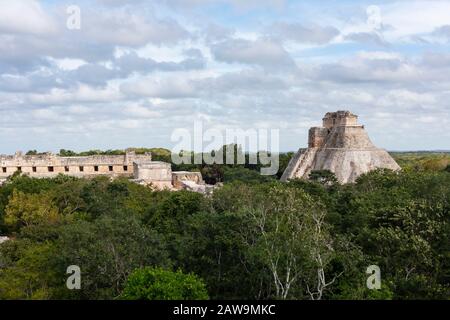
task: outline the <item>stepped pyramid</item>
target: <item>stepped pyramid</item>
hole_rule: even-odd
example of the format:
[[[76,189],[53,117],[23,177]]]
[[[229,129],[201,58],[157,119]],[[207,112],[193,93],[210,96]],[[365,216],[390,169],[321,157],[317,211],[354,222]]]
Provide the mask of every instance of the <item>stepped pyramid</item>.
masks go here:
[[[348,111],[338,111],[336,112],[329,112],[325,114],[322,127],[312,127],[309,131],[308,148],[299,150],[289,163],[281,178],[282,181],[298,178],[308,178],[309,174],[312,170],[329,170],[334,173],[340,183],[345,183],[354,182],[358,176],[362,174],[378,168],[386,168],[394,170],[400,170],[399,166],[395,161],[385,150],[375,147],[370,140],[363,126],[357,123],[357,116]]]

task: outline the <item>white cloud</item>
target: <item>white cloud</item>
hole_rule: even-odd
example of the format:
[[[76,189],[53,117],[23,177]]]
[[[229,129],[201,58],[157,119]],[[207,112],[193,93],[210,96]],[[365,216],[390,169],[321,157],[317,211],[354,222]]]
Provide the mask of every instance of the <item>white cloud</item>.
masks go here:
[[[0,33],[12,33],[35,34],[46,34],[55,32],[55,24],[50,15],[47,15],[37,0],[0,0]]]
[[[433,94],[427,93],[420,93],[408,90],[402,89],[394,89],[396,90],[391,90],[386,93],[380,98],[378,103],[383,106],[388,108],[391,107],[396,107],[397,110],[406,108],[408,109],[415,108],[418,106],[427,109],[427,106],[436,104],[436,98]]]
[[[229,63],[239,63],[256,65],[260,65],[268,68],[287,67],[285,66],[293,67],[295,64],[289,54],[280,43],[267,39],[258,39],[254,41],[239,39],[229,39],[213,45],[211,49],[214,56],[217,60]]]
[[[196,90],[194,84],[190,79],[174,76],[167,77],[158,79],[152,78],[141,79],[138,81],[133,81],[127,82],[121,85],[120,89],[125,95],[140,97],[149,97],[166,99],[170,99],[190,97],[194,97],[196,94]]]
[[[339,30],[331,26],[324,26],[315,25],[305,26],[298,23],[287,23],[279,22],[269,27],[269,33],[283,40],[290,40],[302,43],[323,44],[330,42],[334,38],[339,35]]]
[[[431,32],[437,28],[449,24],[450,18],[450,2],[439,0],[423,0],[419,1],[402,1],[394,2],[381,6],[381,16],[383,24],[392,27],[384,33],[389,41],[406,38],[418,34],[422,34]]]
[[[107,44],[112,44],[118,46],[143,46],[149,43],[161,44],[168,43],[176,43],[181,40],[186,39],[189,35],[188,31],[181,26],[176,21],[169,19],[160,19],[145,17],[137,13],[131,13],[118,10],[109,13],[105,12],[99,15],[97,12],[91,11],[83,15],[83,24],[82,28],[84,36],[94,41]]]
[[[127,119],[123,120],[119,120],[118,123],[121,128],[130,129],[135,129],[140,127],[143,125],[142,121],[134,119]]]
[[[281,9],[286,6],[286,0],[165,0],[163,1],[173,8],[179,9],[194,8],[201,6],[208,5],[231,5],[237,12],[241,13],[260,8]],[[121,1],[119,0],[101,0],[104,1]]]
[[[33,93],[26,96],[29,103],[40,105],[56,105],[78,103],[82,102],[85,103],[108,102],[115,101],[120,101],[123,97],[117,89],[112,87],[108,87],[104,89],[95,89],[86,85],[80,85],[73,89],[51,89],[49,93],[41,94],[37,94]]]
[[[82,66],[86,64],[86,61],[79,59],[71,59],[67,58],[59,59],[54,59],[50,57],[49,60],[53,62],[57,65],[59,69],[66,71],[70,71],[75,70]]]
[[[54,121],[58,120],[59,117],[57,113],[54,111],[50,109],[38,109],[32,111],[32,115],[37,119],[42,120],[49,120]]]
[[[354,83],[363,82],[375,82],[379,83],[394,82],[401,82],[406,83],[418,81],[423,76],[419,67],[414,63],[402,57],[388,54],[382,55],[378,52],[374,54],[359,53],[355,56],[350,56],[337,62],[328,64],[320,65],[315,76],[320,79],[338,82],[350,82]]]
[[[153,111],[151,107],[145,107],[141,105],[135,104],[131,104],[133,105],[129,105],[124,108],[124,114],[129,115],[127,116],[132,116],[140,118],[155,118],[160,116],[160,113],[154,110]]]
[[[87,107],[78,105],[73,105],[68,108],[68,112],[73,114],[82,115],[88,114],[90,111],[91,110]]]
[[[361,43],[371,44],[374,44],[380,46],[388,46],[388,42],[384,39],[380,33],[374,32],[355,32],[347,34],[342,39]]]

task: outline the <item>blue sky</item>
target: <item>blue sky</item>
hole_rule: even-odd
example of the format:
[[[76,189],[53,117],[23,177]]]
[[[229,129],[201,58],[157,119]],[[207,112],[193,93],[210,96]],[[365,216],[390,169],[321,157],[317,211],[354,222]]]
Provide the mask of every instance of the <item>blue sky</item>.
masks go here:
[[[170,138],[175,129],[185,128],[191,130],[200,119],[206,129],[280,129],[280,150],[287,151],[306,146],[308,127],[319,125],[325,112],[346,109],[358,114],[375,144],[389,150],[421,150],[450,149],[450,69],[450,1],[433,0],[411,1],[379,1],[209,0],[165,0],[161,1],[127,0],[64,1],[46,0],[0,0],[0,153],[12,153],[17,150],[57,151],[61,148],[74,150],[123,148],[136,146],[172,148],[176,144]],[[68,5],[78,5],[81,15],[80,30],[69,30],[66,25]]]

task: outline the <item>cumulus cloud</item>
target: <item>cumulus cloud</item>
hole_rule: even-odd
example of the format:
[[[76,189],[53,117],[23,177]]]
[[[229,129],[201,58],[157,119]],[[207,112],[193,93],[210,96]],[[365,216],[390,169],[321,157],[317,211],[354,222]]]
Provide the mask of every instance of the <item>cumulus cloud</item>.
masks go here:
[[[144,74],[150,72],[159,70],[160,71],[169,71],[190,70],[201,69],[205,67],[205,60],[201,52],[196,49],[190,49],[185,51],[185,54],[189,57],[179,62],[157,62],[150,58],[143,58],[134,53],[129,53],[118,58],[115,64],[121,71],[127,74],[134,72],[139,72]]]
[[[139,56],[134,52],[127,53],[111,61],[111,66],[107,66],[93,63],[89,64],[85,64],[73,70],[61,73],[67,83],[82,83],[99,86],[105,86],[110,80],[119,79],[125,79],[133,73],[137,73],[143,75],[150,73],[159,71],[164,72],[183,71],[201,69],[205,67],[205,61],[202,55],[194,49],[187,50],[187,58],[177,62],[170,61],[164,62],[158,62],[150,58],[144,58]]]
[[[142,97],[149,97],[167,99],[172,99],[194,97],[196,94],[195,86],[193,82],[186,78],[173,76],[160,79],[149,78],[145,79],[141,79],[138,81],[130,81],[121,85],[120,89],[122,93],[129,96]]]
[[[102,102],[104,103],[114,101],[119,101],[123,99],[123,96],[115,88],[111,87],[96,89],[87,85],[80,85],[75,88],[67,89],[58,89],[54,88],[45,93],[32,93],[24,97],[26,97],[25,101],[33,105],[57,105],[85,103],[97,103]]]
[[[0,3],[0,33],[38,34],[46,34],[55,32],[56,26],[51,16],[46,13],[38,1],[34,0],[16,0],[12,1],[2,0]]]
[[[355,56],[348,57],[337,62],[324,64],[318,67],[314,76],[319,79],[333,81],[337,83],[341,82],[354,83],[362,83],[369,82],[384,83],[391,82],[407,83],[417,81],[421,76],[420,70],[418,69],[417,65],[397,55],[381,54],[372,54],[368,55],[364,53],[360,53]]]
[[[441,39],[443,39],[448,42],[450,42],[450,25],[445,25],[437,28],[431,33],[431,36],[434,37]]]
[[[49,57],[56,59],[79,59],[91,62],[105,61],[113,58],[116,47],[124,47],[139,48],[150,43],[157,45],[174,45],[190,37],[190,33],[176,21],[170,18],[158,18],[152,15],[144,15],[137,10],[131,11],[120,8],[115,8],[108,11],[102,11],[87,5],[81,7],[81,28],[77,30],[71,30],[66,27],[67,14],[64,6],[48,6],[45,11],[37,1],[33,0],[0,1],[0,51],[2,55],[0,61],[0,72],[20,72],[33,70],[47,63]]]
[[[149,42],[157,44],[174,43],[187,38],[189,36],[189,32],[172,19],[161,19],[145,17],[137,13],[131,13],[119,10],[109,13],[99,14],[93,11],[83,15],[83,36],[92,41],[119,46],[132,46],[130,47],[142,46]]]
[[[56,121],[58,120],[60,115],[54,111],[50,109],[35,109],[37,110],[32,110],[32,116],[39,120],[47,120]]]
[[[344,36],[344,39],[347,40],[357,42],[370,44],[374,44],[380,46],[388,46],[388,42],[382,37],[382,35],[376,32],[354,32],[348,34]]]
[[[258,93],[264,92],[288,90],[288,85],[285,80],[277,76],[273,76],[272,73],[257,69],[246,69],[238,72],[230,72],[214,78],[210,78],[202,80],[202,85],[201,86],[205,91],[224,92],[236,94],[251,95],[253,96]]]
[[[385,35],[391,39],[401,40],[409,37],[415,35],[428,33],[444,25],[447,25],[450,20],[450,4],[448,1],[434,0],[419,0],[415,1],[393,1],[380,6],[382,23],[391,27],[389,31]]]
[[[103,5],[108,6],[122,6],[132,4],[138,4],[144,1],[145,0],[97,0],[97,2]]]
[[[317,25],[305,26],[298,23],[285,23],[279,22],[270,27],[270,31],[273,35],[279,38],[283,39],[290,40],[302,43],[323,44],[330,42],[333,39],[340,33],[335,27],[329,26],[322,27]]]
[[[209,23],[202,31],[202,32],[208,44],[209,43],[225,40],[224,39],[230,38],[235,32],[235,30],[213,23]]]
[[[422,61],[423,65],[433,68],[437,68],[441,70],[444,70],[450,68],[450,53],[442,53],[430,52],[426,52],[423,56]]]
[[[217,60],[228,63],[238,63],[255,65],[259,65],[267,68],[292,67],[295,65],[293,60],[289,54],[279,42],[267,39],[258,39],[254,41],[241,39],[228,39],[224,41],[213,45],[211,49],[214,56]]]
[[[130,116],[142,119],[143,118],[155,118],[160,117],[160,113],[156,111],[155,112],[155,108],[151,108],[154,106],[145,106],[141,104],[131,104],[126,106],[123,110],[123,113],[128,116]]]
[[[283,8],[286,4],[286,0],[163,0],[163,2],[173,8],[178,9],[189,9],[198,8],[199,6],[212,5],[229,5],[237,11],[240,12],[246,12],[253,9],[262,8],[279,9]],[[119,0],[102,0],[105,1],[121,1]]]
[[[397,53],[377,51],[373,52],[360,52],[351,56],[332,63],[321,64],[311,68],[309,75],[312,79],[330,81],[336,83],[366,84],[371,83],[379,85],[388,86],[391,88],[408,88],[424,90],[441,90],[441,86],[450,83],[450,57],[448,54],[434,53],[426,53],[416,59],[412,59]]]

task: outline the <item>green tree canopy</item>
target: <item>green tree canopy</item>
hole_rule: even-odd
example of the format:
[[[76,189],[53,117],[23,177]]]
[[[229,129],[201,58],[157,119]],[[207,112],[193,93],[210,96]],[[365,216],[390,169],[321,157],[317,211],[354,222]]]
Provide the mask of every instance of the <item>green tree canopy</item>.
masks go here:
[[[158,268],[146,267],[135,271],[129,276],[123,294],[121,298],[135,300],[203,300],[208,299],[208,295],[202,280],[193,274],[185,274],[179,270],[175,272]]]

